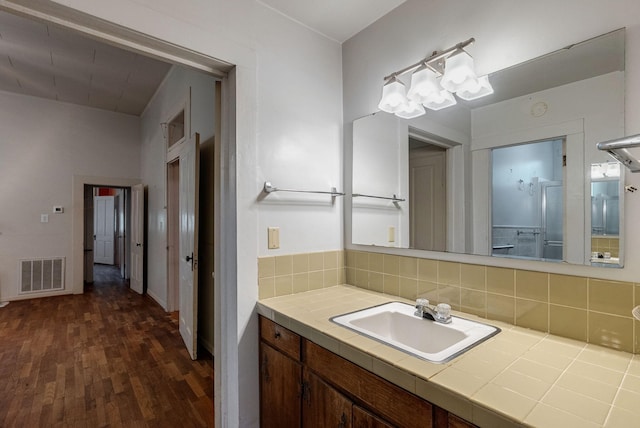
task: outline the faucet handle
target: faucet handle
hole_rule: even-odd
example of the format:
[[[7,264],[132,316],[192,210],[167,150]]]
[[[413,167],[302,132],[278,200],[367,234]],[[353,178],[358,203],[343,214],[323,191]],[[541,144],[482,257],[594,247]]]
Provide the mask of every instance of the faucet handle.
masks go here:
[[[451,315],[450,316],[451,306],[445,303],[441,303],[436,306],[436,311],[438,316],[443,319],[449,319]]]
[[[420,298],[416,299],[416,308],[423,309],[421,308],[428,307],[429,303],[429,300],[424,298]]]

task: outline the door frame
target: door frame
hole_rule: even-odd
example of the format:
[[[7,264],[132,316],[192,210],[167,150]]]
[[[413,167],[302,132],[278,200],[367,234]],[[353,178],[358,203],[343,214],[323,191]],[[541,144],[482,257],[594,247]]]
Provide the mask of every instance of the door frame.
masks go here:
[[[100,177],[77,175],[72,176],[72,245],[71,268],[71,290],[73,294],[82,294],[84,290],[84,232],[85,228],[84,209],[84,191],[85,185],[96,187],[107,187],[130,188],[134,185],[142,183],[139,179],[131,179],[111,177]]]
[[[167,235],[167,312],[173,312],[179,310],[180,304],[180,286],[179,263],[180,258],[179,249],[179,179],[180,158],[178,157],[170,161],[167,161],[165,165],[166,171],[166,193],[167,227],[166,226]]]
[[[239,344],[245,335],[257,335],[257,322],[245,323],[252,316],[257,298],[257,287],[252,291],[243,291],[250,298],[238,299],[238,278],[246,282],[257,276],[257,264],[247,263],[242,270],[238,271],[238,251],[250,257],[258,257],[252,239],[238,233],[237,223],[257,226],[257,214],[250,210],[236,210],[240,200],[245,202],[255,189],[250,184],[237,181],[237,151],[251,146],[256,140],[255,111],[256,98],[255,75],[255,52],[248,47],[234,45],[234,50],[219,49],[221,45],[212,48],[231,55],[232,62],[227,62],[95,17],[78,9],[51,2],[29,6],[5,1],[0,8],[5,10],[62,26],[121,47],[205,72],[221,78],[221,130],[215,146],[217,165],[214,200],[214,228],[216,239],[214,262],[214,347],[216,351],[214,362],[214,410],[216,427],[226,423],[236,424],[242,419],[239,412],[248,410],[250,414],[242,417],[257,417],[257,413],[242,402],[258,400],[257,392],[247,394],[247,389],[256,386],[255,376],[242,374],[247,367],[254,367],[247,357],[240,359]],[[112,182],[125,188],[140,183],[139,179],[109,179],[78,175],[72,178],[72,230],[71,289],[74,294],[83,293],[83,186],[97,182]],[[255,175],[256,160],[252,149],[251,154],[244,162],[250,174]],[[237,123],[237,111],[250,117],[239,129]],[[246,393],[241,401],[241,390]]]

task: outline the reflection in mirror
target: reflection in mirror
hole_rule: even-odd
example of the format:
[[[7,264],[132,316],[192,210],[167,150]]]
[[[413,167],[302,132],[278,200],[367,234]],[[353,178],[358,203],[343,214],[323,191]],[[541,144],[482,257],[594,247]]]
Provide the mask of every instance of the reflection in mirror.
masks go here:
[[[592,264],[608,266],[613,265],[619,265],[620,261],[620,225],[621,197],[621,168],[619,162],[607,162],[591,164],[591,260]]]
[[[410,247],[425,250],[446,251],[446,149],[445,148],[418,135],[409,133],[409,210],[410,232]]]
[[[596,149],[596,143],[624,135],[624,28],[491,74],[494,94],[475,101],[459,100],[458,105],[408,120],[380,112],[355,120],[353,124],[352,193],[375,195],[389,199],[352,197],[352,243],[357,244],[561,261],[578,264],[592,264],[591,208],[589,169],[592,163],[608,162],[608,155]],[[555,141],[553,152],[562,157],[561,161],[543,160],[537,169],[510,178],[511,189],[528,198],[535,218],[505,218],[494,204],[503,196],[491,197],[502,191],[491,188],[502,181],[492,178],[492,154],[503,148],[541,141]],[[497,226],[508,226],[511,230],[509,237]]]
[[[492,149],[492,255],[496,256],[558,261],[563,260],[563,171],[562,164],[564,139],[556,139],[547,141],[528,143],[515,146]]]

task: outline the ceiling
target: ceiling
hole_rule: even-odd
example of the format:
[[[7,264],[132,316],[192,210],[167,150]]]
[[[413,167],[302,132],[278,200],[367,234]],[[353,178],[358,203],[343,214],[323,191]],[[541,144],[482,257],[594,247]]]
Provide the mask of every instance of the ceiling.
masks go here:
[[[261,3],[306,26],[340,43],[345,41],[406,1],[406,0],[276,0],[257,0]]]
[[[13,15],[5,12],[0,12],[0,90],[66,102],[139,116],[146,106],[169,70],[171,65],[83,37],[74,32]]]
[[[0,11],[0,90],[92,107],[137,116],[141,114],[169,70],[171,65],[105,44],[51,24],[46,24]],[[257,0],[261,3],[329,38],[341,43],[404,2],[406,0],[324,0],[320,2],[313,0]]]

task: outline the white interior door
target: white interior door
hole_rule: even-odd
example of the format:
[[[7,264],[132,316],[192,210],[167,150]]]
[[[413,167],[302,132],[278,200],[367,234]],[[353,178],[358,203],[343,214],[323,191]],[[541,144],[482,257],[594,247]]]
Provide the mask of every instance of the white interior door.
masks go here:
[[[130,231],[131,241],[130,245],[131,259],[131,263],[130,288],[139,294],[143,294],[144,272],[144,188],[143,184],[139,184],[132,187],[131,194],[131,224]]]
[[[114,196],[94,196],[94,263],[98,263],[112,265],[114,264],[114,254],[115,222]]]
[[[430,153],[423,155],[419,155],[410,158],[409,184],[410,188],[410,242],[411,248],[438,251],[445,251],[446,247],[446,158],[445,152],[436,154]]]
[[[179,330],[192,359],[197,359],[197,328],[198,286],[197,282],[198,274],[198,224],[199,168],[199,136],[196,132],[192,138],[185,142],[184,146],[181,150],[179,158],[179,222],[180,288]]]

